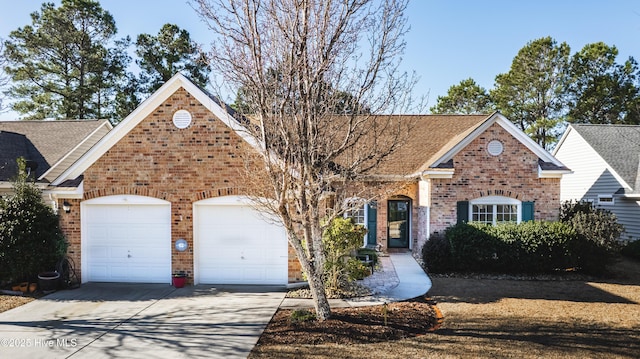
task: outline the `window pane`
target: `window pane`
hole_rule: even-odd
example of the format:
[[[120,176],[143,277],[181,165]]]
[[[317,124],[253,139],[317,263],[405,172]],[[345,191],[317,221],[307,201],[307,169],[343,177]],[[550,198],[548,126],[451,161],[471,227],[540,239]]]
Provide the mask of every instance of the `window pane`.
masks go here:
[[[352,218],[356,224],[365,225],[366,225],[365,220],[365,210],[364,206],[358,209],[354,210],[352,210],[347,212],[347,217]]]
[[[517,222],[517,205],[496,205],[496,223],[505,222]]]
[[[472,221],[478,222],[489,223],[493,223],[493,205],[472,205]]]

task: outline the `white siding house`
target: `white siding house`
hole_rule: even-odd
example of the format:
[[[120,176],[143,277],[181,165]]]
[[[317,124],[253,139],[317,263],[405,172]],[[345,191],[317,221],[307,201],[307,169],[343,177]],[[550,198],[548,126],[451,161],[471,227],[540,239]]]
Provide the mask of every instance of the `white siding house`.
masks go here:
[[[640,126],[620,125],[599,125],[571,124],[567,129],[557,146],[554,152],[556,158],[572,169],[573,173],[563,176],[561,183],[561,201],[578,200],[591,202],[598,208],[606,209],[614,213],[625,227],[622,239],[640,239],[640,179],[639,175],[640,151]]]

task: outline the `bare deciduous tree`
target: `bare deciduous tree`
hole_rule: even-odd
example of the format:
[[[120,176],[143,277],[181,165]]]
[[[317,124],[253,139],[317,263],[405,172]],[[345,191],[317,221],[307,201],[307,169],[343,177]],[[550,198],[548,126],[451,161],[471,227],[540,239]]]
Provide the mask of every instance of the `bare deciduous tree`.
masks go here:
[[[399,117],[382,115],[408,111],[412,105],[411,92],[415,78],[399,70],[400,57],[405,47],[403,36],[407,30],[405,11],[408,0],[194,0],[193,6],[214,33],[210,61],[215,74],[233,91],[242,88],[244,99],[252,110],[247,131],[259,148],[257,158],[264,171],[249,173],[253,177],[252,196],[267,199],[259,203],[266,212],[275,215],[284,224],[290,245],[294,248],[309,282],[318,320],[326,320],[331,314],[322,279],[324,264],[322,234],[324,227],[332,217],[340,215],[355,204],[341,199],[349,188],[351,194],[367,188],[362,181],[369,180],[376,167],[397,149],[408,132],[410,124]],[[341,108],[366,108],[366,111],[336,111]]]

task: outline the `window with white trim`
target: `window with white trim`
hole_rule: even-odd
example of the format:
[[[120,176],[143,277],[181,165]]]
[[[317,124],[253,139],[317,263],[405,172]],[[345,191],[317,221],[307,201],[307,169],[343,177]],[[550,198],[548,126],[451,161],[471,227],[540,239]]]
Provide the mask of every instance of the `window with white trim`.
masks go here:
[[[521,201],[512,198],[500,196],[488,196],[469,201],[469,221],[485,223],[495,225],[501,223],[513,222],[517,223],[521,222]]]
[[[355,224],[361,225],[367,228],[368,226],[367,219],[368,221],[367,205],[363,199],[355,197],[346,199],[345,205],[351,207],[344,212],[344,218],[352,218]],[[363,247],[367,242],[367,234],[365,234],[363,238]]]
[[[615,203],[614,199],[612,195],[599,195],[598,198],[598,205],[611,206],[615,204]]]
[[[358,224],[362,225],[366,227],[366,213],[365,209],[366,205],[363,205],[362,207],[354,209],[349,210],[345,212],[345,217],[348,218],[352,218],[356,224]]]

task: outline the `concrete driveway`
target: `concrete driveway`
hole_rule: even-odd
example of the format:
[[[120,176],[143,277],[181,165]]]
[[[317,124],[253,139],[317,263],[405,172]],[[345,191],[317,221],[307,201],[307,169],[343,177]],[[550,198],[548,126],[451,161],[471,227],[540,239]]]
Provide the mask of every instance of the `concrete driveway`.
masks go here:
[[[164,358],[245,358],[254,346],[262,332],[284,298],[285,293],[282,288],[253,286],[199,286],[176,289],[168,285],[156,284],[121,284],[89,283],[76,290],[59,291],[15,309],[0,313],[0,358]]]

